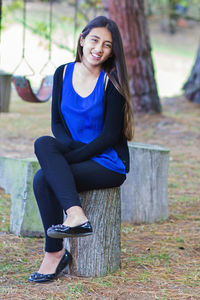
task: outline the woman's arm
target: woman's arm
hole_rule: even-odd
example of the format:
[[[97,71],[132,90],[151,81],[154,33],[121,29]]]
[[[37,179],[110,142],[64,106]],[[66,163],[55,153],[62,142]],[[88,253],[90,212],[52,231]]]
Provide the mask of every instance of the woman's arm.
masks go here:
[[[51,128],[54,135],[62,144],[69,148],[74,149],[84,146],[86,144],[76,141],[73,140],[67,127],[64,126],[64,120],[62,120],[61,114],[59,108],[60,102],[61,96],[62,98],[62,93],[63,75],[64,65],[61,65],[63,66],[58,67],[56,71],[55,71],[53,83],[52,101],[51,116]]]
[[[124,115],[124,105],[125,101],[123,97],[116,89],[110,80],[107,87],[108,91],[106,96],[107,102],[106,107],[105,118],[102,131],[98,137],[88,144],[83,146],[78,149],[73,150],[66,154],[66,157],[69,163],[77,163],[86,160],[103,152],[108,148],[117,144],[121,137],[123,125]]]

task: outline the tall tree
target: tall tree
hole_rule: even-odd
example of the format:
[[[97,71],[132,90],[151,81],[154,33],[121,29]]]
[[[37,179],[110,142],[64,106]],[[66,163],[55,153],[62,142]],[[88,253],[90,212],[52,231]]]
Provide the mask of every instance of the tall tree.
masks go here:
[[[161,112],[161,106],[157,90],[157,88],[154,76],[154,70],[151,53],[151,48],[147,24],[144,11],[144,0],[104,0],[104,6],[107,8],[110,18],[116,22],[120,30],[122,36],[127,64],[130,83],[130,88],[134,106],[134,110],[139,112],[148,112],[152,111],[157,112]]]
[[[200,103],[200,43],[199,46],[197,53],[197,56],[194,64],[192,68],[191,73],[187,81],[184,85],[183,88],[185,92],[187,99],[196,103]]]

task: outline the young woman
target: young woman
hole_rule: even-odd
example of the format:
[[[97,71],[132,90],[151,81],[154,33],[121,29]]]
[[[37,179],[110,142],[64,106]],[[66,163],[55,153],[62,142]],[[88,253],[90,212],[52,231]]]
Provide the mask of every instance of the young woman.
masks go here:
[[[55,72],[54,79],[52,102],[52,131],[55,137],[45,136],[38,138],[35,142],[35,153],[42,168],[35,175],[33,185],[45,232],[45,255],[39,270],[30,276],[29,281],[36,282],[46,282],[55,279],[72,260],[72,255],[63,248],[63,238],[84,236],[92,234],[92,226],[85,215],[80,202],[78,192],[94,189],[120,186],[124,181],[129,168],[129,157],[127,141],[133,138],[133,127],[126,65],[122,43],[119,31],[116,24],[111,20],[103,16],[99,16],[90,22],[83,30],[79,38],[76,58],[75,62],[60,66]],[[63,210],[68,217],[63,223]]]

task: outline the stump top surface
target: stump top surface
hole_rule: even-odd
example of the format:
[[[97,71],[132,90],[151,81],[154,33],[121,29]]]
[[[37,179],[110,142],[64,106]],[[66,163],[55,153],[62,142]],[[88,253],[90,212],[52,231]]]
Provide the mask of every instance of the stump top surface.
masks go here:
[[[128,144],[129,148],[142,149],[152,151],[156,151],[169,153],[171,151],[169,150],[171,149],[167,148],[157,145],[148,144],[135,142],[129,142]]]

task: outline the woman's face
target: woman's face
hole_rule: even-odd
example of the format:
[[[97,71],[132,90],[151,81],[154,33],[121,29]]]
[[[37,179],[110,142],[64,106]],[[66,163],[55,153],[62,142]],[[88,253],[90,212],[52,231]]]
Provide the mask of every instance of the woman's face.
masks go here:
[[[112,52],[112,36],[109,30],[105,27],[96,27],[98,28],[93,28],[90,32],[85,38],[81,37],[80,41],[80,45],[83,47],[83,51],[82,62],[84,62],[92,66],[99,66],[101,65],[111,56]]]

